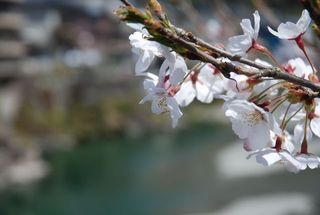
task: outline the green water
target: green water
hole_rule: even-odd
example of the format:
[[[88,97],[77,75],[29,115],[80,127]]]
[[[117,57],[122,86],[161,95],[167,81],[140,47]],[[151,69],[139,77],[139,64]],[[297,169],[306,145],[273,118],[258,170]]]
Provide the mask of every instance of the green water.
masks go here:
[[[226,181],[220,178],[213,166],[212,159],[224,145],[232,141],[235,137],[228,128],[212,125],[202,125],[192,129],[187,129],[174,133],[162,132],[142,138],[101,137],[85,141],[73,150],[46,155],[46,158],[52,167],[52,174],[46,179],[35,186],[10,188],[0,193],[0,215],[7,215],[112,215],[161,215],[182,214],[194,212],[202,212],[219,209],[234,199],[249,195],[273,192],[278,189],[282,191],[300,191],[311,193],[316,197],[319,190],[317,186],[319,174],[308,172],[294,177],[290,174],[278,174],[266,177]]]
[[[86,141],[71,151],[53,154],[45,156],[52,168],[52,172],[50,176],[39,184],[26,188],[11,188],[0,194],[0,214],[27,215],[39,214],[54,215],[62,215],[109,214],[167,214],[174,211],[183,211],[194,207],[202,207],[202,203],[210,192],[205,185],[211,185],[212,173],[207,169],[211,166],[210,159],[215,149],[221,145],[216,143],[230,141],[233,137],[222,131],[226,128],[214,126],[199,126],[193,130],[184,130],[177,133],[162,133],[143,138],[97,138]],[[201,203],[197,206],[197,202]]]

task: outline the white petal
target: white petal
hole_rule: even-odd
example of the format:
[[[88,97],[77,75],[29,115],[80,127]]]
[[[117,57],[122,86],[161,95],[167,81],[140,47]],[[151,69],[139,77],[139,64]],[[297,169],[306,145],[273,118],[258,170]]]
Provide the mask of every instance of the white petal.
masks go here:
[[[266,149],[260,152],[256,155],[256,159],[257,163],[262,164],[264,166],[268,166],[272,165],[281,160],[281,158],[279,154],[273,149]]]
[[[274,30],[270,27],[269,26],[267,27],[270,33],[279,38],[281,38],[281,36],[278,32]]]
[[[259,123],[259,124],[255,126],[251,129],[247,140],[246,143],[250,146],[251,150],[258,150],[262,149],[266,147],[270,140],[270,132],[267,126],[263,123]]]
[[[204,103],[211,103],[213,100],[214,96],[212,91],[206,86],[198,82],[197,81],[195,86],[196,88],[196,95],[198,100]]]
[[[164,77],[165,76],[167,71],[169,67],[169,62],[167,58],[166,60],[164,60],[160,68],[159,73],[159,77]]]
[[[314,169],[319,167],[320,162],[320,158],[314,155],[310,154],[300,154],[296,156],[296,159],[301,163],[302,167],[302,169],[306,169],[307,165],[310,169]]]
[[[228,45],[229,49],[232,53],[237,55],[244,56],[248,50],[252,45],[252,38],[248,35],[239,35],[237,36],[232,37],[227,41],[229,41]]]
[[[301,18],[298,20],[297,25],[302,32],[305,32],[307,29],[311,21],[311,19],[309,13],[305,8],[302,13]]]
[[[184,60],[181,56],[178,56],[175,62],[174,63],[173,68],[170,74],[170,83],[175,86],[179,84],[184,78],[187,72],[187,68],[186,64]]]
[[[282,146],[283,148],[284,149],[291,153],[293,153],[295,149],[294,143],[293,145],[291,138],[292,140],[292,137],[288,134],[286,134],[284,142]]]
[[[305,170],[308,166],[308,162],[307,155],[301,154],[297,156],[296,155],[296,159],[300,162],[301,167],[300,168],[301,170]]]
[[[151,108],[152,112],[158,115],[166,111],[159,105],[160,99],[164,99],[163,98],[162,96],[156,96],[158,97],[154,97],[152,101]]]
[[[178,122],[178,120],[182,117],[183,113],[181,112],[179,107],[177,103],[173,97],[167,97],[167,103],[168,107],[170,110],[170,116],[172,120],[172,127],[175,128],[177,126]]]
[[[300,123],[301,124],[297,124],[294,129],[294,139],[297,144],[302,144],[302,143],[304,136],[304,125]]]
[[[224,106],[225,111],[225,115],[229,118],[232,123],[232,128],[235,133],[242,139],[248,138],[249,133],[252,129],[255,126],[260,123],[265,122],[266,128],[267,130],[268,128],[267,124],[269,120],[270,119],[267,119],[268,116],[264,110],[257,106],[245,100],[235,100],[231,102],[226,102]],[[257,117],[253,116],[258,113],[263,115],[263,117],[255,119]]]
[[[296,58],[288,61],[288,64],[294,68],[294,75],[295,75],[302,78],[307,79],[309,78],[309,75],[313,73],[311,66],[306,64],[301,58]]]
[[[269,119],[268,122],[268,126],[273,133],[277,135],[281,135],[282,133],[282,131],[273,114],[268,112],[267,114],[266,112],[267,117],[265,118]]]
[[[254,17],[254,32],[253,39],[257,40],[260,27],[260,16],[258,12],[259,11],[255,11],[254,15],[253,13]]]
[[[295,173],[298,173],[302,168],[302,167],[301,163],[297,160],[289,153],[285,151],[282,151],[278,153],[281,155],[282,160],[283,160],[286,167],[288,171]]]
[[[312,119],[310,123],[310,127],[312,131],[316,136],[320,137],[320,118],[318,117],[316,117]]]
[[[147,70],[151,64],[154,58],[154,56],[152,52],[148,51],[142,51],[144,52],[140,55],[135,67],[135,73],[138,74],[139,74]]]
[[[240,24],[242,29],[244,33],[244,34],[248,35],[252,38],[254,34],[254,29],[252,28],[251,21],[248,19],[243,19]]]
[[[211,68],[208,64],[202,68],[199,73],[198,78],[199,83],[207,87],[212,93],[215,96],[219,94],[222,94],[225,90],[225,85],[226,83],[223,76],[220,74],[214,74],[214,71],[212,67]]]
[[[130,43],[133,47],[137,48],[141,48],[141,44],[142,46],[147,40],[146,41],[143,37],[143,34],[140,32],[135,32],[129,36]]]
[[[298,144],[302,144],[302,143],[304,136],[304,123],[300,123],[296,125],[294,129],[294,141]],[[307,128],[307,140],[309,143],[312,137],[312,134],[311,129]]]
[[[143,85],[145,90],[149,92],[150,92],[151,90],[152,92],[155,87],[157,82],[154,80],[150,79],[146,79],[145,81],[144,79]]]
[[[295,24],[291,22],[287,22],[285,23],[281,23],[278,28],[278,31],[281,36],[280,38],[283,39],[294,39],[298,37],[302,32],[300,32],[296,24]]]
[[[193,85],[191,81],[184,82],[181,86],[180,90],[176,93],[174,97],[179,105],[182,107],[188,106],[194,99],[196,95],[196,92]]]

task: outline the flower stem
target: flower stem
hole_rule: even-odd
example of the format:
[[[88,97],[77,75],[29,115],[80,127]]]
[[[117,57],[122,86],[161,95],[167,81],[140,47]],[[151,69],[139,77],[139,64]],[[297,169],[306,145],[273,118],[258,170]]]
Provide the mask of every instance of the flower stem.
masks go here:
[[[284,71],[284,69],[282,65],[277,61],[273,55],[267,48],[262,45],[259,44],[255,42],[253,45],[253,48],[258,51],[267,56],[283,71]]]
[[[206,64],[201,65],[201,63],[197,63],[194,67],[193,66],[185,76],[184,79],[180,82],[179,86],[181,86],[186,80],[190,75],[193,71],[198,71],[202,69]]]
[[[307,138],[307,134],[308,118],[308,112],[306,112],[306,115],[304,129],[304,136],[303,141],[301,147],[300,153],[304,154],[308,154],[308,147]]]
[[[286,83],[284,82],[286,81],[283,81],[276,83],[268,87],[257,95],[252,97],[252,98],[249,99],[249,101],[252,101],[256,99],[258,100],[262,95],[263,97],[263,94],[267,92],[274,87],[280,84]]]
[[[302,51],[307,59],[312,69],[314,75],[315,73],[316,75],[316,72],[315,67],[314,67],[312,62],[311,61],[311,60],[308,55],[305,48],[304,43],[302,39],[302,35],[301,35],[295,39],[296,42],[298,46]]]
[[[303,109],[303,105],[302,104],[301,108],[300,108],[286,120],[284,124],[283,129],[285,129],[290,120]]]
[[[282,130],[282,132],[285,128],[284,127],[286,118],[290,109],[292,104],[290,103],[287,108],[284,116],[282,120],[282,122],[280,126],[280,127]]]
[[[276,105],[272,111],[270,112],[272,113],[276,112],[274,111],[277,110],[277,108],[279,108],[287,99],[286,97],[285,99],[278,101],[275,103]]]

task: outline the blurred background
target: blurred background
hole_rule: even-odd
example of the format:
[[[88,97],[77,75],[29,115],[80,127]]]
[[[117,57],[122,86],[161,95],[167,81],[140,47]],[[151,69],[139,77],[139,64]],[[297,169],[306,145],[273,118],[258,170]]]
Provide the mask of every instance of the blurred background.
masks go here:
[[[177,129],[172,129],[168,115],[155,116],[151,113],[149,104],[139,105],[139,101],[143,97],[142,80],[134,76],[134,57],[127,37],[133,32],[114,16],[113,11],[121,4],[116,0],[0,0],[0,215],[172,215],[231,215],[235,214],[310,215],[320,214],[319,170],[305,171],[296,175],[285,172],[281,166],[262,168],[252,160],[247,160],[246,155],[223,115],[219,101],[209,105],[195,103],[190,107],[183,109],[184,115]],[[302,8],[298,1],[286,0],[281,1],[273,0],[222,1],[218,0],[162,0],[163,4],[174,23],[215,44],[226,44],[227,37],[240,33],[239,23],[243,17],[252,19],[253,10],[258,9],[262,17],[261,39],[273,52],[281,62],[301,55],[292,43],[278,41],[265,30],[267,25],[275,27],[281,22],[291,20],[295,22],[300,16]],[[319,43],[309,31],[306,37],[311,55],[319,52]],[[152,69],[156,71],[162,61],[155,62]],[[319,153],[319,139],[312,145]],[[130,1],[142,7],[145,1]]]

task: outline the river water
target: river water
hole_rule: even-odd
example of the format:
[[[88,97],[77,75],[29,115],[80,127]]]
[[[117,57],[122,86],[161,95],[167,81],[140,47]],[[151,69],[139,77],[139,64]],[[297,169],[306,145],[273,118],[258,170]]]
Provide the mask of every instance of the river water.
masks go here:
[[[39,184],[29,187],[21,187],[11,188],[0,194],[0,214],[25,215],[85,215],[89,214],[100,215],[181,215],[186,214],[190,215],[259,214],[283,215],[288,214],[320,214],[319,207],[319,184],[320,174],[318,170],[312,171],[306,171],[297,175],[283,171],[282,167],[266,169],[247,159],[240,143],[234,143],[235,137],[229,127],[218,125],[197,125],[190,129],[183,129],[176,133],[163,132],[141,138],[109,137],[97,137],[85,141],[73,150],[60,153],[45,155],[52,168],[52,172],[50,176]]]

